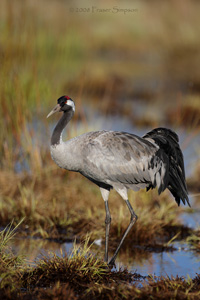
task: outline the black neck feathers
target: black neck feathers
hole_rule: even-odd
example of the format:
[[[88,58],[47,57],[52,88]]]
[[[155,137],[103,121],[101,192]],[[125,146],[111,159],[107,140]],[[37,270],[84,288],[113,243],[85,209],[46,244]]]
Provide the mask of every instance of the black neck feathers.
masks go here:
[[[63,113],[62,117],[61,117],[56,126],[53,132],[51,139],[51,145],[53,146],[57,145],[61,143],[61,135],[63,130],[69,122],[73,116],[74,114],[73,110],[69,110],[69,111]]]

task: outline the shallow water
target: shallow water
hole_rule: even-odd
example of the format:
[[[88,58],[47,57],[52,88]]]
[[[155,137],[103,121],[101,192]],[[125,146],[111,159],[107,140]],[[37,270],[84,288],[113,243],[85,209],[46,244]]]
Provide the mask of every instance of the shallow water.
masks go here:
[[[195,229],[200,228],[200,217],[199,219],[200,214],[200,210],[198,205],[192,196],[191,198],[190,196],[190,200],[191,206],[194,211],[191,214],[189,208],[187,212],[186,211],[182,213],[181,212],[180,218],[183,224],[193,229]],[[194,198],[198,199],[198,203],[200,202],[200,196]]]
[[[120,252],[116,262],[116,268],[113,269],[117,270],[126,266],[130,272],[137,273],[143,276],[146,276],[150,274],[157,276],[181,276],[195,278],[196,273],[200,273],[200,254],[189,250],[186,244],[176,242],[172,245],[177,249],[175,251],[169,252],[164,251],[159,253],[146,251],[145,250],[146,254],[137,255],[137,258],[126,257],[126,255],[122,253],[122,259],[128,261],[125,263],[120,260]],[[38,260],[44,256],[50,256],[54,254],[54,253],[59,256],[64,256],[66,252],[69,256],[73,248],[73,242],[68,242],[60,244],[56,242],[46,240],[30,238],[20,239],[22,238],[15,238],[10,246],[13,250],[15,254],[24,256],[26,260],[29,265],[35,265]],[[101,259],[103,256],[104,246],[103,244],[101,249],[96,246],[91,248],[94,254],[96,251],[101,253]]]
[[[151,253],[150,257],[147,259],[142,261],[142,264],[135,261],[128,267],[129,271],[138,273],[144,276],[151,274],[157,276],[175,276],[173,277],[180,276],[193,278],[197,275],[195,274],[200,272],[200,254],[188,250],[187,245],[185,247],[180,243],[175,243],[175,247],[177,247],[177,250],[170,252]],[[117,267],[120,267],[121,263],[119,263]]]

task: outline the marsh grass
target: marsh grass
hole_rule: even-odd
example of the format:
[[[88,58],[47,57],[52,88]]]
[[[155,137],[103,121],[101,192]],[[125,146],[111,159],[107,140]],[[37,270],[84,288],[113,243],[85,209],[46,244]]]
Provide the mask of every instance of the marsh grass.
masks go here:
[[[200,190],[200,185],[199,181],[200,175],[200,164],[198,161],[195,165],[193,173],[191,177],[189,178],[188,179],[188,186],[190,189],[190,190],[194,192],[197,197],[196,198],[198,201],[198,198]],[[197,149],[197,150],[199,154],[200,149]]]
[[[25,219],[21,219],[19,223],[13,228],[12,229],[13,225],[13,219],[10,224],[5,227],[0,233],[0,253],[2,252],[7,245],[10,240],[12,240],[16,233],[16,231],[20,225],[21,225],[24,220]]]
[[[166,114],[167,119],[170,124],[174,124],[177,126],[185,126],[192,131],[195,131],[200,128],[200,107],[199,102],[200,104],[200,98],[199,94],[195,94],[191,95],[185,96],[180,97],[185,99],[181,99],[182,101],[179,100],[179,105],[175,105],[177,106],[172,109],[169,109]]]
[[[200,231],[199,229],[195,231],[192,234],[187,237],[186,241],[190,246],[192,249],[198,252],[200,252]]]
[[[22,218],[19,223],[14,227],[13,226],[13,221],[3,229],[0,233],[0,279],[1,277],[0,286],[0,295],[1,295],[3,291],[7,290],[8,294],[12,294],[12,290],[17,289],[20,281],[20,275],[19,275],[22,269],[24,268],[25,264],[23,258],[20,256],[16,256],[8,245],[13,239],[14,236],[24,220]]]

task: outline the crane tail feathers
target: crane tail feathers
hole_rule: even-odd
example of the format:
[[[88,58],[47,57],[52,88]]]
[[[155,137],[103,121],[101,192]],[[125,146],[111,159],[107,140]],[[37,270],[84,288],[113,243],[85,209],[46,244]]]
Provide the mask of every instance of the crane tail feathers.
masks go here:
[[[168,188],[174,197],[178,205],[180,205],[181,200],[185,205],[186,203],[190,206],[188,195],[187,187],[185,177],[185,173],[183,155],[179,145],[179,139],[177,134],[173,131],[169,129],[163,128],[156,128],[146,134],[143,138],[151,139],[155,142],[168,158],[168,173],[167,184],[164,186],[160,185],[158,192],[162,192],[166,188]],[[153,188],[151,185],[148,189]]]

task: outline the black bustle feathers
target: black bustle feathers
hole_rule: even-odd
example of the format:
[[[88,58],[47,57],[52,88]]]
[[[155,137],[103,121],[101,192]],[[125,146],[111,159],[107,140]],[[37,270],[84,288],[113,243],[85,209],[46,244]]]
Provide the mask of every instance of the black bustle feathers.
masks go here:
[[[186,201],[189,206],[190,206],[185,178],[185,171],[184,166],[183,155],[179,145],[179,141],[178,137],[176,133],[169,129],[163,128],[156,128],[146,134],[143,138],[149,138],[155,141],[155,143],[159,146],[160,150],[164,152],[168,156],[169,162],[169,168],[168,183],[167,187],[170,191],[174,197],[179,206],[181,200],[185,205]]]

